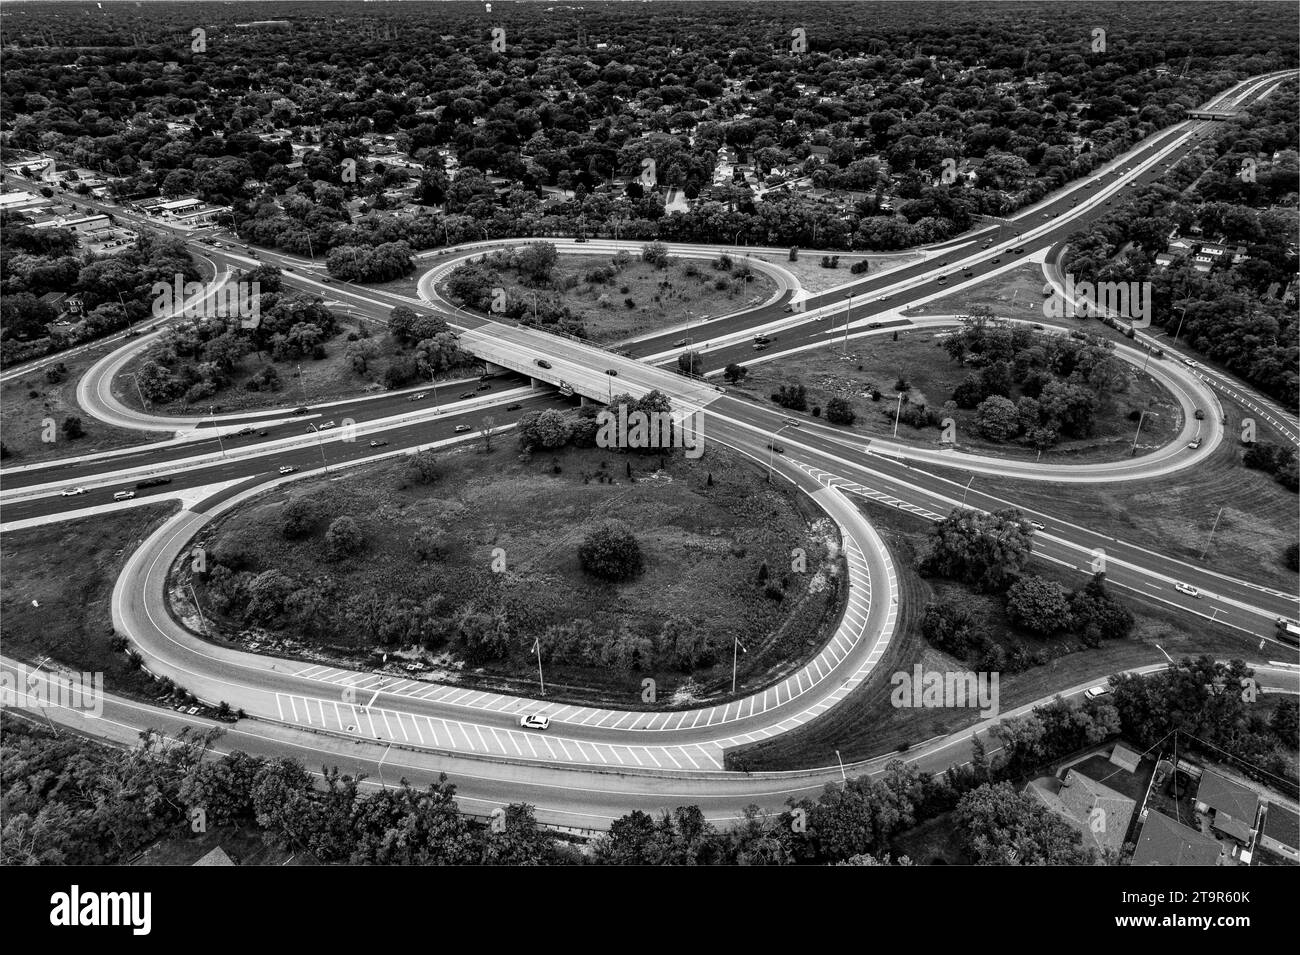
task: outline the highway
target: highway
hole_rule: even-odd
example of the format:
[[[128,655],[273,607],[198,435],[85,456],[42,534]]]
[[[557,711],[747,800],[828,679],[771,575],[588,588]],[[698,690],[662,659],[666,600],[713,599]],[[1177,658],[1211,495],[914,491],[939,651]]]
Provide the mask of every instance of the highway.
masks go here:
[[[933,521],[959,504],[990,510],[1012,505],[925,469],[939,466],[1056,480],[1133,480],[1192,465],[1223,437],[1219,432],[1195,454],[1175,442],[1158,453],[1105,466],[1030,465],[864,439],[805,418],[795,429],[784,415],[729,395],[717,385],[672,373],[679,331],[639,340],[620,353],[451,308],[437,299],[432,277],[464,250],[442,255],[421,281],[422,303],[390,293],[327,282],[299,259],[262,252],[259,261],[292,266],[285,283],[330,298],[380,323],[398,303],[443,315],[473,354],[505,370],[488,391],[460,399],[478,385],[462,382],[400,393],[314,406],[304,415],[273,411],[173,422],[180,437],[167,442],[3,472],[4,530],[165,499],[181,499],[186,506],[130,555],[113,595],[114,626],[130,638],[152,672],[168,675],[203,699],[244,708],[253,718],[236,726],[229,743],[252,752],[329,753],[343,768],[372,766],[416,781],[445,768],[460,786],[462,802],[535,801],[545,821],[598,828],[626,810],[696,802],[713,818],[729,818],[750,801],[775,806],[791,795],[815,793],[840,770],[750,776],[720,772],[726,749],[791,730],[825,712],[871,674],[893,634],[898,596],[891,558],[858,503],[871,499]],[[485,413],[505,427],[526,411],[565,403],[552,387],[561,381],[589,400],[662,389],[679,413],[701,413],[707,438],[749,455],[811,497],[841,528],[847,559],[849,601],[830,641],[813,660],[772,686],[706,707],[642,713],[539,701],[251,654],[210,643],[180,625],[166,608],[165,573],[213,517],[275,485],[426,446],[473,440]],[[802,299],[787,289],[767,305],[700,324],[694,331],[710,371],[753,359],[752,335],[777,333],[775,355],[839,340],[851,308],[853,339],[941,321],[900,319],[898,312],[1046,252],[1098,217],[1129,183],[1154,179],[1208,131],[1208,121],[1189,121],[1148,139],[1088,182],[1076,183],[1016,217],[1013,225],[986,228],[929,252],[927,260]],[[1043,514],[1027,514],[1045,525],[1034,537],[1037,555],[1088,574],[1099,556],[1113,585],[1269,640],[1276,615],[1297,615],[1297,598],[1189,565]],[[157,415],[124,415],[111,393],[112,372],[145,342],[132,339],[79,388],[89,414],[118,416],[117,425],[157,431]],[[185,720],[129,701],[113,701],[103,726],[159,725],[170,732]],[[1187,409],[1217,400],[1201,380],[1172,362],[1160,377]],[[907,757],[936,772],[961,759],[968,731],[909,752]],[[259,262],[240,249],[197,246],[219,277]],[[1265,93],[1281,80],[1271,77],[1248,81],[1219,104],[1238,104]],[[160,472],[172,481],[114,505],[112,494]],[[548,733],[519,730],[516,718],[527,711],[552,717]],[[347,418],[355,428],[309,433],[306,425]],[[560,247],[595,251],[636,245],[595,242]],[[1191,583],[1202,591],[1198,599],[1173,591],[1174,582]],[[1271,659],[1289,660],[1293,651],[1274,644]],[[89,490],[65,499],[60,491],[75,485]],[[767,447],[780,429],[781,455]],[[250,425],[253,435],[230,436]]]

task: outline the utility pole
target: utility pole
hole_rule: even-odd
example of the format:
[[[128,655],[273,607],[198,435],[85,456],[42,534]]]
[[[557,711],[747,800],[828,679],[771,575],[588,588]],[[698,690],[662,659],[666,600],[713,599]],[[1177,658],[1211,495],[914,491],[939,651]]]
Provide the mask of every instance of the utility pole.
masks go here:
[[[1213,538],[1224,509],[1220,506],[1211,530],[1209,538],[1202,552],[1200,559],[1204,560],[1212,543]]]

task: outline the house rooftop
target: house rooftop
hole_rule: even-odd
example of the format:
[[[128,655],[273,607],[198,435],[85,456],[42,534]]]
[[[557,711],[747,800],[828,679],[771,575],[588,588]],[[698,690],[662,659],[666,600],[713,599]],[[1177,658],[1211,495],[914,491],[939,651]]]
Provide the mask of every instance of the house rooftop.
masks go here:
[[[1203,773],[1197,792],[1196,801],[1205,805],[1216,812],[1222,812],[1236,819],[1253,823],[1256,817],[1259,803],[1258,794],[1236,782],[1207,769]]]
[[[1274,803],[1268,803],[1263,828],[1263,834],[1281,843],[1296,849],[1300,849],[1300,813],[1281,805]]]
[[[1133,865],[1168,865],[1213,866],[1218,864],[1221,854],[1220,846],[1216,840],[1153,810],[1149,812],[1140,834],[1132,860]]]

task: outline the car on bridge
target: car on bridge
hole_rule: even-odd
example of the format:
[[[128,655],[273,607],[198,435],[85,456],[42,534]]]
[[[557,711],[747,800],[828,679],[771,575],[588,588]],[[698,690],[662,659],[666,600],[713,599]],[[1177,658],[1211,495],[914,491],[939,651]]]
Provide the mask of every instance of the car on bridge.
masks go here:
[[[548,717],[534,714],[527,714],[520,717],[519,726],[523,728],[543,731],[549,729],[550,721]]]
[[[546,369],[551,369],[552,365],[544,359],[537,359],[536,362],[537,366]]]
[[[1199,589],[1181,582],[1175,582],[1175,590],[1187,596],[1195,598],[1199,598]]]

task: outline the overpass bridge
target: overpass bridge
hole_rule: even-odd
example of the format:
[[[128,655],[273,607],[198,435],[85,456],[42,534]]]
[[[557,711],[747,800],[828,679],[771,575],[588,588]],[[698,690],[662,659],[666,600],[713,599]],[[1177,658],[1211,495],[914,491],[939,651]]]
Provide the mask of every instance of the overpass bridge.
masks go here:
[[[1233,119],[1242,115],[1242,111],[1227,109],[1223,110],[1207,109],[1188,109],[1187,114],[1188,118],[1192,119],[1216,121]]]
[[[468,328],[462,320],[453,319],[458,326],[458,346],[493,366],[528,376],[533,383],[544,382],[585,399],[605,403],[615,394],[626,393],[638,399],[654,389],[669,398],[675,420],[692,415],[723,395],[722,388],[700,379],[686,376],[590,345],[529,328],[485,320]]]

